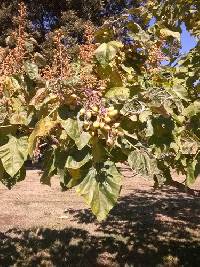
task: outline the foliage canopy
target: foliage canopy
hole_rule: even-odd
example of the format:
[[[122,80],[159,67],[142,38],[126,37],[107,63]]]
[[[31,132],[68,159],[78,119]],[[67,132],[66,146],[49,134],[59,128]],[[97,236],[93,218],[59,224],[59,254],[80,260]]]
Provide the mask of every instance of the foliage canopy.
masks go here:
[[[44,171],[41,178],[42,183],[50,185],[52,176],[58,174],[61,185],[67,188],[75,187],[77,191],[85,200],[99,220],[103,221],[116,202],[122,185],[122,176],[119,171],[118,163],[127,162],[137,173],[161,183],[171,180],[170,172],[171,168],[185,175],[187,184],[193,183],[199,174],[200,164],[200,88],[199,84],[200,54],[199,36],[200,32],[199,9],[199,1],[165,1],[137,1],[135,6],[121,0],[117,8],[99,27],[92,15],[83,22],[81,40],[69,44],[68,39],[72,33],[64,25],[68,20],[80,26],[82,20],[77,17],[73,20],[74,14],[67,18],[63,16],[63,21],[55,22],[65,4],[74,5],[79,1],[61,1],[59,6],[47,5],[51,12],[52,24],[59,23],[59,28],[45,34],[41,45],[39,39],[34,37],[26,25],[29,18],[30,4],[20,3],[16,23],[18,31],[7,33],[5,42],[8,46],[0,48],[0,180],[9,188],[26,177],[25,164],[27,159],[38,160],[42,154]],[[181,23],[186,23],[187,28],[197,39],[197,46],[186,55],[180,53]],[[149,26],[153,17],[156,21],[153,26]],[[99,7],[100,1],[92,1]],[[36,7],[38,1],[31,2]],[[35,26],[38,18],[34,18]],[[39,2],[45,5],[46,1]],[[127,8],[119,8],[120,5]]]

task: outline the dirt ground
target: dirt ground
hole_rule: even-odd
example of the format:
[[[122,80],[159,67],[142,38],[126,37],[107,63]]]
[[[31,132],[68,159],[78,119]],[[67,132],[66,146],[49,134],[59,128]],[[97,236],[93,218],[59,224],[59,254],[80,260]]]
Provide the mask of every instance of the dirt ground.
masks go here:
[[[186,193],[184,188],[166,187],[154,191],[152,182],[146,180],[138,176],[134,176],[130,171],[124,168],[123,172],[125,176],[121,196],[116,207],[112,211],[106,221],[99,224],[82,200],[73,190],[61,192],[57,177],[53,178],[52,188],[40,184],[38,170],[29,170],[25,181],[18,184],[10,191],[0,184],[0,267],[20,266],[40,266],[49,267],[53,266],[86,267],[105,266],[112,267],[124,266],[128,267],[181,266],[195,267],[200,266],[200,197],[192,191]],[[200,191],[200,177],[192,188]]]

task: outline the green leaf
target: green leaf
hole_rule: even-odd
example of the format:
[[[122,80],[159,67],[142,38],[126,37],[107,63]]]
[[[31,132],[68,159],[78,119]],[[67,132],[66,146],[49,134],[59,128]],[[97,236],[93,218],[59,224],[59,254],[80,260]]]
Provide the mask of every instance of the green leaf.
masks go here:
[[[183,115],[187,117],[191,117],[197,115],[199,112],[200,114],[200,101],[195,101],[192,103],[186,108],[185,109],[183,112]]]
[[[0,158],[4,168],[7,173],[13,178],[22,167],[27,158],[28,154],[28,138],[29,137],[25,136],[18,138],[13,136],[9,136],[9,140],[8,143],[0,147]]]
[[[131,168],[137,172],[139,174],[143,176],[153,178],[153,177],[155,174],[159,174],[159,170],[157,166],[157,162],[156,159],[150,157],[148,153],[145,151],[137,150],[135,150],[131,152],[128,158],[128,162]]]
[[[43,169],[43,173],[40,179],[40,181],[42,184],[51,185],[51,180],[50,182],[51,177],[55,175],[56,173],[56,164],[55,166],[56,158],[56,153],[55,149],[52,149],[48,151],[44,154],[44,161],[43,159],[44,164]]]
[[[93,160],[95,163],[99,163],[105,161],[106,159],[106,152],[104,144],[103,146],[101,139],[100,141],[98,137],[93,137],[91,141],[92,146],[92,150]]]
[[[113,163],[108,161],[103,164],[99,164],[96,168],[92,167],[87,174],[76,190],[85,200],[87,204],[91,207],[92,211],[99,221],[104,220],[108,214],[115,204],[119,195],[122,181],[122,177]]]
[[[173,96],[175,96],[183,100],[188,101],[188,94],[185,84],[184,86],[184,82],[182,85],[182,80],[176,79],[175,78],[173,82],[174,84],[172,90],[168,90],[169,93]]]
[[[9,189],[11,189],[16,183],[21,181],[25,179],[26,175],[26,170],[24,166],[22,166],[22,168],[12,177],[2,169],[2,165],[0,161],[0,181]]]
[[[92,155],[89,153],[89,149],[87,148],[85,148],[81,150],[73,149],[74,150],[70,151],[70,155],[68,157],[66,162],[65,167],[69,169],[79,169],[92,159]]]
[[[108,43],[104,43],[99,46],[95,52],[95,54],[96,58],[101,65],[107,65],[114,59],[117,54],[119,49],[123,46],[121,42],[113,41],[112,41]]]
[[[26,61],[24,66],[25,70],[26,73],[31,80],[35,80],[36,79],[39,77],[39,70],[37,65],[33,63]]]
[[[193,184],[195,182],[196,178],[195,173],[195,169],[197,164],[197,160],[194,160],[190,159],[189,161],[188,159],[187,166],[186,183],[189,184]]]
[[[69,137],[75,141],[76,145],[78,148],[80,150],[86,146],[89,142],[91,138],[91,135],[89,133],[82,131],[81,133],[79,126],[78,121],[70,118],[66,120],[62,120],[61,123],[62,126],[65,130],[69,136]]]
[[[80,184],[83,178],[82,169],[68,169],[65,173],[64,185],[68,188],[72,188]]]

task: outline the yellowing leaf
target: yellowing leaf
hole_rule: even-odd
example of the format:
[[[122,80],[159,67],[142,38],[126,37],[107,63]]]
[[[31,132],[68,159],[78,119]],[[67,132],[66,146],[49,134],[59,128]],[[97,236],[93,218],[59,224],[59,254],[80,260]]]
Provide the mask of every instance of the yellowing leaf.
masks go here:
[[[21,87],[20,86],[17,80],[13,77],[6,77],[4,81],[3,86],[5,92],[7,96],[12,96],[15,92],[20,90]]]
[[[44,117],[46,118],[41,119],[36,125],[34,129],[29,138],[28,151],[30,156],[33,156],[33,151],[34,151],[37,140],[40,137],[44,137],[48,135],[50,131],[57,123],[57,121],[53,121],[48,117]]]

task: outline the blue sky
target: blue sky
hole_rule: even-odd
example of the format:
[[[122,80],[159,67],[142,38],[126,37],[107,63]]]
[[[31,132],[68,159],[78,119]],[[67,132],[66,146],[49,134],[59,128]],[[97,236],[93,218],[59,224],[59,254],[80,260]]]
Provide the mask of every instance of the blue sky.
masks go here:
[[[196,43],[196,41],[194,37],[190,35],[190,34],[186,29],[185,25],[183,23],[182,26],[182,32],[181,37],[182,51],[181,49],[182,53],[186,53],[191,49],[195,47]]]

